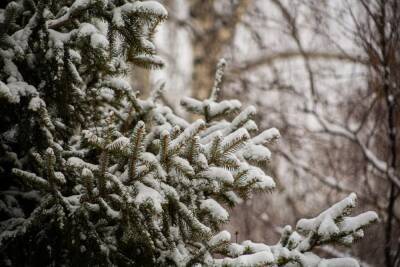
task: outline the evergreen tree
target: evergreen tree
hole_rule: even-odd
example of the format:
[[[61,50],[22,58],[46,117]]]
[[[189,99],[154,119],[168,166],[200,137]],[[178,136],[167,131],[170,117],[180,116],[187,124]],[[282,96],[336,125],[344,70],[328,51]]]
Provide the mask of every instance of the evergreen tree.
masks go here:
[[[263,172],[272,154],[266,146],[280,136],[275,128],[259,132],[252,118],[256,112],[253,106],[242,109],[238,100],[217,101],[224,63],[220,62],[211,96],[205,102],[183,97],[181,103],[184,108],[202,118],[193,122],[189,122],[158,101],[162,89],[157,90],[147,99],[141,99],[124,79],[129,63],[148,68],[157,68],[164,65],[155,53],[151,38],[158,24],[167,17],[167,12],[159,3],[151,1],[101,0],[20,0],[7,3],[0,13],[0,173],[1,183],[0,206],[0,255],[3,266],[146,266],[150,265],[173,266],[211,265],[224,266],[359,266],[353,259],[322,259],[310,251],[315,247],[329,243],[349,244],[364,235],[362,229],[378,219],[373,211],[349,218],[357,196],[352,194],[313,219],[301,219],[294,230],[287,225],[278,244],[271,246],[246,241],[241,244],[231,243],[229,232],[219,230],[221,225],[230,218],[223,206],[233,206],[257,191],[269,191],[275,187],[274,180]]]

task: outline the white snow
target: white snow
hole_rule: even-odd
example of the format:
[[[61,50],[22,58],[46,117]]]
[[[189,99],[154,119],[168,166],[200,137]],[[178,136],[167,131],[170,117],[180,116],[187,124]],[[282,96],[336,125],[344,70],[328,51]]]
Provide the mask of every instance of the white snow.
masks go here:
[[[71,6],[69,10],[70,13],[72,13],[76,12],[85,8],[89,5],[91,1],[89,0],[75,0]]]
[[[274,258],[271,252],[266,251],[263,251],[248,255],[242,255],[236,258],[230,258],[218,259],[214,261],[220,266],[232,266],[249,267],[266,266],[274,263]]]
[[[231,191],[227,191],[226,193],[225,191],[225,196],[231,201],[236,204],[241,204],[243,201],[235,192]]]
[[[215,246],[219,245],[223,243],[229,242],[231,238],[231,234],[228,231],[224,230],[214,236],[208,241],[208,245],[212,247]]]
[[[245,158],[246,159],[250,161],[261,162],[266,162],[270,160],[271,158],[271,151],[267,148],[265,146],[259,145],[250,144],[243,148],[243,155]]]
[[[45,107],[46,106],[44,101],[39,97],[33,97],[29,103],[28,108],[29,109],[33,111],[38,111],[41,107]]]
[[[64,184],[66,183],[66,179],[63,173],[61,172],[54,172],[54,177],[56,180],[58,184]]]
[[[54,30],[74,13],[89,8],[93,3],[106,5],[107,1],[77,0],[48,23],[49,48],[46,54],[47,59],[56,61],[59,70],[66,66],[76,87],[72,87],[75,93],[81,91],[83,99],[85,91],[96,90],[97,102],[108,102],[97,110],[100,116],[113,110],[118,117],[128,118],[132,115],[131,121],[146,120],[146,144],[132,157],[132,142],[135,138],[130,139],[114,128],[111,141],[106,131],[111,129],[109,120],[102,120],[95,128],[70,130],[77,130],[69,152],[70,143],[53,142],[52,131],[46,131],[52,147],[66,154],[56,153],[58,162],[62,162],[62,168],[57,168],[48,179],[54,178],[56,187],[67,182],[76,183],[70,195],[62,198],[73,210],[81,206],[93,213],[105,214],[107,219],[122,220],[121,203],[134,203],[142,207],[151,207],[155,212],[135,214],[141,221],[146,215],[146,222],[154,226],[148,233],[158,233],[155,239],[156,254],[185,266],[195,254],[200,256],[199,260],[210,264],[237,266],[275,266],[280,256],[296,258],[305,266],[320,267],[357,266],[356,261],[349,259],[322,260],[314,254],[306,251],[311,249],[310,238],[316,233],[323,242],[340,233],[348,234],[341,241],[350,243],[363,234],[362,227],[378,219],[376,213],[369,212],[353,217],[345,217],[348,210],[355,206],[355,194],[351,195],[314,218],[299,220],[296,231],[285,229],[289,239],[285,248],[280,242],[275,246],[245,241],[240,244],[230,244],[231,236],[226,230],[215,234],[215,224],[228,221],[229,213],[218,201],[225,197],[237,204],[243,201],[238,195],[240,190],[273,189],[276,182],[261,169],[251,164],[267,162],[271,157],[271,152],[265,145],[279,138],[279,131],[273,127],[252,138],[248,132],[257,130],[257,125],[252,119],[256,113],[255,106],[249,106],[236,116],[242,106],[238,100],[227,100],[216,102],[214,97],[204,101],[184,97],[181,102],[185,109],[204,116],[204,120],[190,122],[175,114],[174,110],[155,101],[155,95],[148,100],[135,99],[136,93],[123,75],[126,65],[124,52],[110,60],[108,67],[117,73],[115,78],[100,72],[98,77],[100,81],[91,88],[86,88],[87,82],[94,77],[83,77],[87,67],[85,55],[81,54],[80,46],[89,43],[89,48],[94,48],[99,57],[108,55],[110,44],[107,37],[108,22],[99,18],[92,18],[89,23],[80,21],[74,25],[78,28],[67,33],[67,26],[60,31]],[[125,27],[125,20],[153,16],[143,27],[143,32],[135,37],[146,51],[139,55],[128,55],[138,63],[164,64],[161,58],[153,54],[156,46],[146,37],[153,23],[166,17],[168,13],[162,5],[154,1],[117,1],[116,5],[126,3],[107,12],[116,27]],[[0,55],[4,62],[3,72],[5,77],[0,83],[0,97],[11,103],[19,103],[22,96],[26,97],[31,111],[39,111],[46,106],[35,87],[27,84],[13,61],[18,53],[16,48],[8,51],[0,50]],[[107,198],[96,188],[99,166],[85,161],[85,155],[92,155],[90,149],[80,147],[82,135],[93,147],[109,152],[109,164],[105,169]],[[165,233],[162,215],[166,206],[173,207],[179,222],[183,222],[183,226],[173,223]],[[50,182],[34,174],[14,169],[15,174],[33,184],[48,188]],[[28,38],[31,33],[29,26],[14,33],[13,38],[21,43],[20,52],[29,47]],[[100,248],[106,254],[116,249],[113,244],[115,236],[111,234]],[[187,157],[188,145],[194,141],[200,143],[197,153],[190,161]],[[202,240],[194,240],[191,245],[183,238],[185,230],[195,231]],[[213,259],[215,249],[226,248],[231,258]],[[363,153],[381,169],[388,168],[367,149]],[[220,159],[208,162],[211,157],[210,149],[213,143],[218,146],[216,156]],[[89,181],[93,183],[91,201],[80,197],[85,196]],[[134,165],[138,179],[129,182],[129,168]],[[214,89],[216,93],[222,77],[222,68],[218,72]],[[19,128],[15,127],[6,132],[10,139],[18,134]],[[31,55],[27,67],[35,67],[35,55]],[[131,106],[143,108],[144,113],[129,110]],[[167,141],[167,148],[158,148],[164,137]],[[76,173],[77,179],[65,178],[64,174]],[[260,220],[269,221],[268,215],[263,211]],[[227,169],[224,160],[229,160],[232,166],[240,166]],[[80,108],[74,104],[69,107],[78,114]],[[123,99],[119,108],[114,105],[121,95]],[[60,128],[65,127],[63,119],[51,118],[59,121]],[[9,157],[18,160],[16,153],[7,152]],[[49,109],[49,118],[57,113]],[[235,145],[240,141],[244,141],[240,149]],[[144,128],[144,122],[140,121],[137,125]],[[43,89],[46,84],[42,82],[38,88]],[[138,161],[133,164],[126,164],[133,159]],[[85,252],[87,248],[82,246],[80,251]],[[80,239],[85,240],[86,236],[81,234]],[[115,42],[120,46],[121,38]],[[113,231],[111,227],[107,227],[106,231]],[[67,51],[71,57],[64,57]],[[94,155],[91,160],[98,160]]]
[[[116,219],[120,219],[121,217],[121,213],[111,208],[103,198],[99,198],[99,202],[101,207],[105,210],[106,214],[109,218]]]
[[[154,208],[157,213],[161,213],[162,211],[162,205],[165,201],[165,198],[157,191],[156,190],[145,185],[140,182],[135,182],[134,185],[138,192],[136,197],[135,198],[135,202],[140,205],[146,203],[150,203]]]
[[[222,144],[223,147],[227,146],[232,143],[236,141],[237,140],[242,139],[246,140],[250,138],[250,136],[246,129],[242,128],[239,128],[239,129],[233,132],[224,138]]]
[[[203,104],[202,102],[192,98],[188,97],[183,97],[180,102],[182,106],[186,108],[187,110],[197,114],[202,114],[202,113],[204,110]]]
[[[123,151],[128,149],[130,144],[130,142],[129,138],[122,136],[121,136],[109,144],[106,148],[110,150],[118,150]]]
[[[6,98],[7,99],[9,103],[19,103],[20,101],[20,97],[33,96],[37,96],[38,92],[37,92],[36,88],[24,82],[18,81],[11,82],[7,84],[4,83],[0,81],[0,97]]]
[[[259,252],[264,251],[271,252],[270,247],[268,245],[261,243],[255,243],[249,240],[245,240],[247,241],[243,241],[241,245],[249,249],[253,252]]]
[[[247,170],[247,174],[245,178],[240,181],[243,185],[246,185],[254,182],[255,181],[256,186],[260,189],[273,189],[276,185],[273,179],[269,176],[264,173],[260,168],[252,166],[253,167],[246,168]]]
[[[140,54],[142,55],[136,55],[133,57],[136,62],[143,64],[153,64],[157,66],[163,66],[164,64],[163,59],[160,57],[156,55],[144,54]]]
[[[177,166],[179,169],[179,171],[183,171],[185,175],[193,175],[195,174],[194,170],[192,166],[186,159],[176,156],[174,156],[171,160],[175,166]]]
[[[326,218],[323,218],[321,223],[318,229],[318,234],[323,237],[326,238],[328,238],[333,235],[338,234],[340,230],[339,229],[336,225],[332,217],[328,216],[324,217]]]
[[[200,120],[197,120],[188,126],[178,137],[171,141],[171,142],[170,146],[172,150],[174,150],[183,145],[188,139],[192,137],[200,131],[205,126],[205,122],[203,120],[199,119]]]
[[[239,244],[235,243],[232,243],[228,245],[227,249],[228,251],[228,255],[232,257],[237,257],[243,254],[244,252],[245,247]]]
[[[223,183],[227,183],[230,184],[234,182],[234,179],[230,171],[220,167],[215,167],[211,166],[213,167],[209,167],[209,169],[201,173],[200,175],[205,177],[208,179],[214,180],[214,179]]]
[[[115,90],[122,91],[127,91],[131,90],[131,87],[129,83],[122,77],[110,77],[105,81],[104,86],[106,86],[110,87]]]
[[[88,163],[77,157],[70,157],[69,159],[68,157],[67,164],[68,166],[78,168],[78,169],[87,168],[91,170],[91,171],[95,171],[98,170],[98,166],[94,165],[95,164]]]
[[[78,35],[80,37],[90,37],[95,34],[98,33],[98,29],[92,24],[88,23],[82,23],[79,28]]]
[[[11,92],[7,85],[1,81],[0,82],[0,97],[5,98],[11,103],[15,103],[19,101],[18,100],[12,96]]]
[[[220,102],[216,102],[211,100],[206,100],[202,102],[192,98],[188,97],[183,97],[181,100],[181,105],[189,111],[198,114],[205,115],[207,114],[211,118],[225,114],[229,114],[236,111],[240,109],[241,105],[240,101],[236,100],[225,100]]]
[[[338,223],[338,225],[341,230],[341,231],[348,232],[354,232],[362,227],[371,223],[378,220],[378,216],[376,212],[370,211],[369,211],[354,217],[348,217],[344,218],[341,222]]]
[[[321,233],[325,233],[329,234],[329,231],[332,230],[331,221],[342,215],[346,209],[355,208],[356,194],[352,193],[348,197],[337,203],[316,217],[312,219],[302,219],[298,221],[296,228],[299,230],[306,232],[312,231],[316,231],[320,227],[322,222],[325,221],[324,225],[322,225]]]
[[[94,48],[108,49],[109,43],[109,42],[106,37],[102,34],[98,33],[93,33],[90,38],[91,42],[91,46]]]
[[[135,1],[134,6],[136,10],[137,11],[145,13],[150,13],[156,15],[160,17],[164,17],[164,18],[168,16],[168,13],[164,6],[159,3],[155,1],[145,1],[143,2],[136,2]]]
[[[279,138],[280,136],[279,130],[275,128],[271,128],[269,129],[264,131],[260,134],[255,137],[252,138],[252,142],[255,144],[265,144],[270,142]]]
[[[237,100],[226,100],[219,102],[218,103],[213,101],[207,100],[206,99],[203,103],[204,106],[208,112],[208,115],[211,117],[219,116],[226,113],[230,113],[236,111],[241,108],[241,103]]]
[[[254,106],[250,106],[245,109],[237,116],[232,120],[231,128],[233,128],[233,130],[237,129],[238,127],[242,127],[247,121],[256,114],[256,109]]]
[[[202,200],[200,202],[200,209],[207,211],[213,218],[219,221],[227,221],[229,217],[229,215],[227,211],[216,201],[214,199],[208,198],[210,199]]]

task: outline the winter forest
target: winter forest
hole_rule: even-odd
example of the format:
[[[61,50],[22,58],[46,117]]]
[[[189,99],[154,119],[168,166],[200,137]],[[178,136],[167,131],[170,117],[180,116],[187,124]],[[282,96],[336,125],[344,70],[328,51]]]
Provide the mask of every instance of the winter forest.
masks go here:
[[[0,266],[169,266],[400,267],[400,2],[396,0],[142,0],[0,0]]]

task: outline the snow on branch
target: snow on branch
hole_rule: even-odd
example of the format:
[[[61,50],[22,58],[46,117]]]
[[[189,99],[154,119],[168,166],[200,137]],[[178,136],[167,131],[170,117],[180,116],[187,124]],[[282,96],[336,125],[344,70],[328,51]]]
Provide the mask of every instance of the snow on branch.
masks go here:
[[[388,177],[396,186],[400,188],[400,177],[397,176],[393,170],[389,168],[386,162],[378,158],[367,146],[360,138],[360,137],[350,130],[341,125],[331,122],[327,121],[321,114],[314,110],[315,111],[310,111],[317,119],[320,124],[326,132],[335,136],[339,136],[345,138],[358,146],[361,150],[367,160],[375,169],[384,174],[388,176]]]
[[[40,192],[35,203],[30,203],[25,214],[14,217],[18,212],[11,212],[8,219],[0,223],[2,252],[13,266],[33,256],[25,254],[33,248],[45,248],[47,264],[66,265],[110,266],[129,265],[162,265],[189,266],[199,264],[214,266],[289,266],[296,263],[305,266],[357,266],[352,259],[321,259],[310,251],[316,246],[334,242],[349,244],[363,235],[363,229],[377,219],[376,213],[368,212],[355,217],[348,216],[355,203],[355,194],[350,196],[314,218],[300,220],[295,231],[286,226],[280,242],[273,246],[246,241],[241,244],[230,243],[231,234],[219,228],[230,218],[226,206],[238,204],[256,192],[269,192],[275,188],[275,182],[266,170],[273,153],[267,147],[280,137],[279,131],[273,128],[258,132],[258,127],[253,118],[257,112],[253,106],[242,109],[242,104],[237,99],[217,101],[217,96],[222,80],[224,60],[218,66],[212,96],[204,101],[188,98],[181,99],[182,107],[200,117],[196,122],[188,121],[156,101],[156,96],[140,100],[125,78],[130,63],[146,67],[160,67],[163,63],[156,53],[152,40],[155,28],[169,14],[160,3],[151,1],[84,0],[43,2],[26,1],[10,2],[5,10],[0,9],[0,20],[7,31],[0,30],[0,80],[0,94],[3,128],[8,132],[0,134],[0,162],[7,162],[6,167],[1,166],[0,175],[6,177],[12,192],[17,188],[22,192],[32,187]],[[355,135],[320,119],[326,129],[357,142]],[[382,171],[389,171],[367,149],[363,148],[367,157]],[[10,201],[8,210],[23,206],[22,202]],[[21,247],[22,256],[8,253],[16,247]],[[223,258],[215,259],[215,253],[221,254]]]

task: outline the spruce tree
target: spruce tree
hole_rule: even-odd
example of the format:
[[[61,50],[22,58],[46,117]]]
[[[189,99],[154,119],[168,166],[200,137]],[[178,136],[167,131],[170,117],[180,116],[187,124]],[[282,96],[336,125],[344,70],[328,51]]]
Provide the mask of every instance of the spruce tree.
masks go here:
[[[281,240],[273,246],[246,241],[240,244],[230,242],[230,234],[219,227],[229,219],[229,214],[224,207],[233,206],[258,191],[269,191],[275,188],[274,180],[264,172],[272,154],[266,145],[279,138],[279,131],[273,128],[259,132],[256,124],[252,119],[256,111],[252,106],[243,109],[237,100],[217,101],[224,63],[220,63],[211,95],[205,102],[183,97],[181,106],[201,119],[192,122],[178,116],[157,99],[163,92],[159,88],[147,99],[141,99],[125,80],[129,65],[151,68],[162,68],[163,62],[155,53],[152,37],[158,24],[168,16],[162,4],[150,1],[103,0],[20,0],[6,3],[0,13],[0,173],[1,184],[0,205],[0,259],[3,266],[272,266],[359,266],[353,258],[322,259],[312,252],[314,247],[330,243],[350,244],[364,235],[362,229],[378,219],[374,212],[366,212],[354,217],[349,216],[357,197],[352,194],[314,218],[300,220],[294,230],[289,226],[283,228]]]

